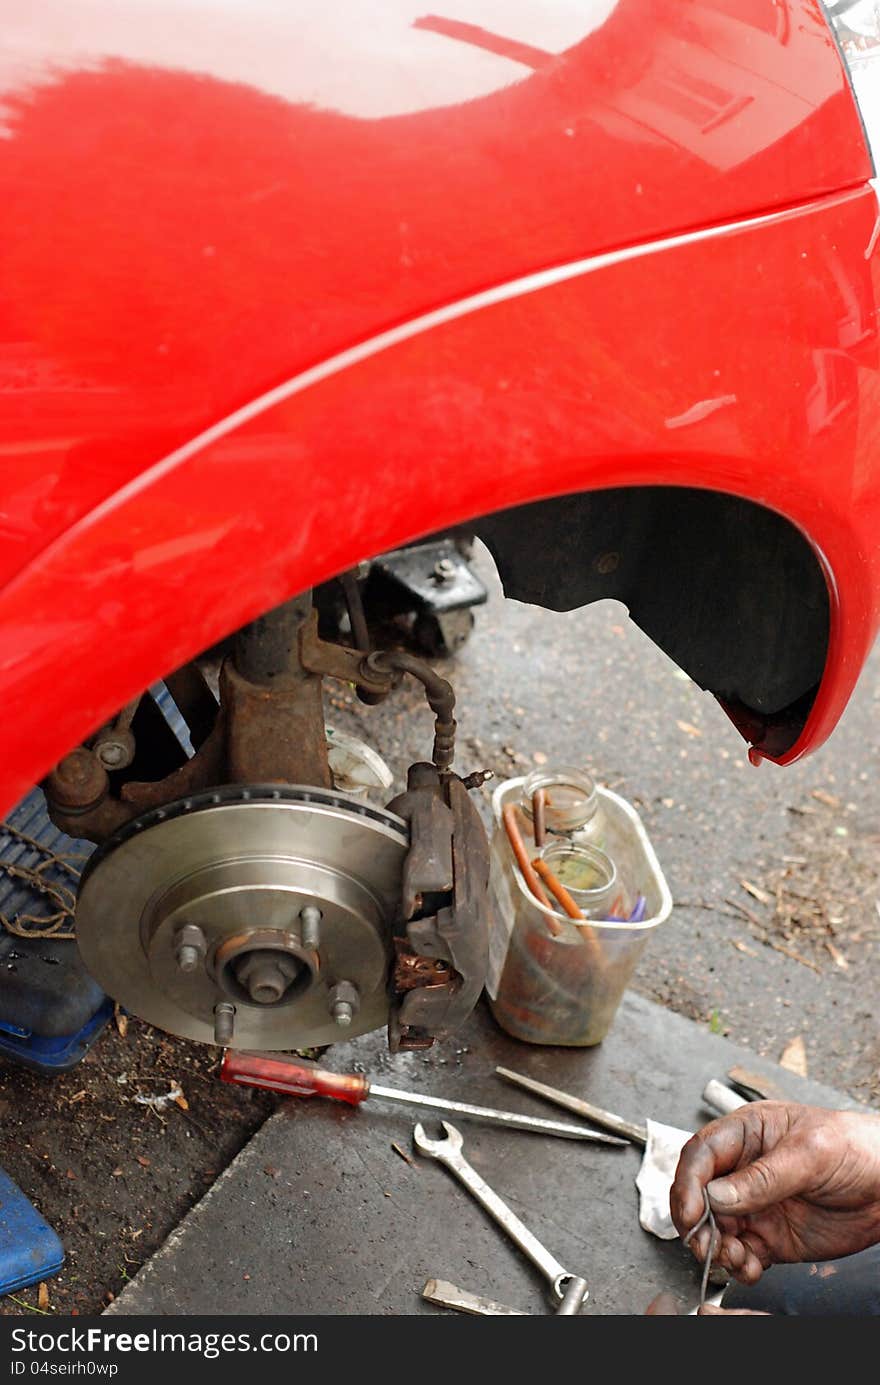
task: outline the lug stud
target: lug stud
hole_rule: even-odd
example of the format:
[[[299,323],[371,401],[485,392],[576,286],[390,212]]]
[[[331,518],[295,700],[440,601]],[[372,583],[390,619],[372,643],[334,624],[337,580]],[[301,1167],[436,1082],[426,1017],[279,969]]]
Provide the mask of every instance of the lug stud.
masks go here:
[[[336,1024],[341,1028],[346,1028],[350,1026],[359,1010],[360,998],[356,987],[350,981],[343,981],[336,984],[329,993],[329,1011]]]
[[[231,1002],[221,1001],[214,1007],[214,1042],[220,1046],[227,1046],[232,1042],[234,1031],[235,1006]]]
[[[175,937],[175,954],[178,967],[185,973],[193,973],[204,961],[207,950],[207,944],[203,931],[198,925],[190,924],[185,924],[178,931]]]

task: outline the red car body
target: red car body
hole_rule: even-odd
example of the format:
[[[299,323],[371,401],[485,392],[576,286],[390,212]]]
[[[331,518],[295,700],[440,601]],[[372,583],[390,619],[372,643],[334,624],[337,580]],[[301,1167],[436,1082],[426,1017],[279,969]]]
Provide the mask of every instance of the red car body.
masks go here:
[[[448,16],[399,0],[380,5],[112,1],[3,3],[0,53],[0,798],[7,809],[65,753],[144,687],[273,604],[380,552],[485,514],[553,496],[623,487],[680,486],[744,497],[784,516],[807,540],[827,580],[830,622],[823,677],[796,741],[772,759],[793,760],[828,737],[852,692],[880,619],[880,376],[877,351],[878,205],[870,156],[845,69],[817,0],[462,0]]]

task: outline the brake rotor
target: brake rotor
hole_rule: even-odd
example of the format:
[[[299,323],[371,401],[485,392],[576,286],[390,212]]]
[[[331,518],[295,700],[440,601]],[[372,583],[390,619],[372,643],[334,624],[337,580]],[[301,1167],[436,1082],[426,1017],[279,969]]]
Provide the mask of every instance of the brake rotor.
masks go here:
[[[399,909],[402,871],[409,844],[407,825],[393,814],[338,792],[296,786],[219,789],[157,809],[131,822],[92,857],[81,882],[76,915],[78,944],[86,967],[106,992],[132,1013],[173,1034],[205,1042],[232,1042],[243,1048],[277,1050],[323,1045],[380,1028],[387,1020],[392,923]],[[230,1025],[222,1040],[216,1027],[219,1012]]]

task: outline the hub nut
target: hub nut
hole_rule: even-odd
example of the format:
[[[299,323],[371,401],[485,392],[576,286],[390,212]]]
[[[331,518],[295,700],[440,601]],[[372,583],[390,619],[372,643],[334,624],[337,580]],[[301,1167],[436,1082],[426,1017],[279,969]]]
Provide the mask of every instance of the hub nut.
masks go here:
[[[297,958],[272,949],[257,949],[243,955],[235,964],[234,969],[236,978],[256,1005],[273,1005],[281,1001],[292,983],[301,972],[301,964]]]
[[[358,1011],[360,1004],[360,997],[357,989],[350,981],[342,981],[333,986],[329,994],[329,1009],[332,1017],[337,1025],[344,1028],[350,1026]]]

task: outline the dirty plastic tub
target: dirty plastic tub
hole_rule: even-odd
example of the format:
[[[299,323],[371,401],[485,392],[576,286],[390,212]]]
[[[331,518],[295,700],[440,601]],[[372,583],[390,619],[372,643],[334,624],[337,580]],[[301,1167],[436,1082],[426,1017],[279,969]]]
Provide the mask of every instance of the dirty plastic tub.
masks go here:
[[[545,906],[530,892],[509,847],[502,821],[503,805],[520,800],[523,777],[502,782],[491,798],[494,821],[490,882],[493,906],[490,928],[490,957],[486,988],[492,1013],[501,1027],[512,1036],[537,1045],[590,1046],[599,1043],[608,1033],[631,975],[656,929],[670,917],[672,901],[668,886],[638,813],[624,798],[597,784],[604,821],[604,849],[616,864],[620,879],[627,882],[630,899],[639,894],[646,898],[641,922],[591,920],[586,924],[575,923],[563,913]]]
[[[0,1168],[0,1297],[56,1275],[64,1263],[64,1249],[56,1234],[5,1171]]]

